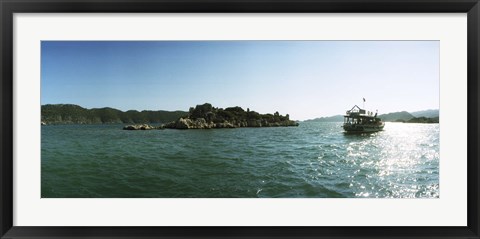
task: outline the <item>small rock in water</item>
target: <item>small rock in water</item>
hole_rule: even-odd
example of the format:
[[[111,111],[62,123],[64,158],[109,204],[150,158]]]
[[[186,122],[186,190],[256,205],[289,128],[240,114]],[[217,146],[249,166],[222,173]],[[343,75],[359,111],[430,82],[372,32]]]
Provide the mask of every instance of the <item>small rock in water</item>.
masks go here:
[[[123,130],[151,130],[156,128],[152,126],[147,124],[138,124],[136,125],[128,125],[123,127]]]

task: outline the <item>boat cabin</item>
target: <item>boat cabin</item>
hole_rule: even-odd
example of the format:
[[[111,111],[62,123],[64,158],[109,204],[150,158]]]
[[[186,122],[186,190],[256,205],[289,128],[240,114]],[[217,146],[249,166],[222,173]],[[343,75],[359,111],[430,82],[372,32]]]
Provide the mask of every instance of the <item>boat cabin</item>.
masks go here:
[[[356,105],[350,110],[346,111],[346,115],[344,117],[344,123],[347,124],[369,124],[374,123],[380,121],[380,119],[376,118],[377,114],[370,111],[366,111],[365,109],[362,109]]]

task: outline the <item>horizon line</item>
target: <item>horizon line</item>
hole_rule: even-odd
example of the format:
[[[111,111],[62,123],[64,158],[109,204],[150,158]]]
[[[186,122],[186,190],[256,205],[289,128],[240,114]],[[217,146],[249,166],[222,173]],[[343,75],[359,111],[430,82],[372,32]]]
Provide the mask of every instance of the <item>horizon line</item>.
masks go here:
[[[145,111],[157,111],[176,112],[188,112],[188,110],[179,110],[181,109],[173,110],[158,109],[156,110],[149,109],[137,110],[135,109],[123,110],[116,108],[108,106],[100,107],[87,108],[78,104],[70,103],[48,103],[46,104],[41,104],[41,106],[54,105],[71,105],[78,106],[85,109],[89,110],[96,109],[103,109],[108,108],[116,110],[123,112],[134,111],[140,112]],[[441,110],[438,108],[431,108],[427,109],[414,111],[407,111],[405,110],[390,112],[382,114],[382,115],[402,112],[413,113],[421,111],[436,110]],[[336,114],[334,115],[324,116],[320,116],[313,118],[306,119],[300,120],[294,120],[297,121],[305,121],[319,119],[324,118],[328,118],[338,116],[344,116],[341,114]],[[188,108],[192,107],[196,107],[197,105],[210,104],[214,107],[217,108],[222,109],[226,109],[221,107],[216,107],[211,103],[206,102],[202,104],[196,104],[195,106],[191,106]],[[238,107],[239,107],[243,109],[243,107],[236,105],[238,106],[230,106],[225,108]],[[270,114],[268,113],[263,113],[266,114]],[[262,112],[257,112],[260,113]],[[284,113],[287,114],[289,113]]]

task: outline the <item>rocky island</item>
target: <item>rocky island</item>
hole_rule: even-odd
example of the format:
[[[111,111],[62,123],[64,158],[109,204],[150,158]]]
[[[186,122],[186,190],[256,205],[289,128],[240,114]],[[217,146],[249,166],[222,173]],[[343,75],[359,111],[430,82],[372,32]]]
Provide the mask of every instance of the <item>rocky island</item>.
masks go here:
[[[124,129],[134,130],[137,129],[141,130],[166,128],[173,129],[201,129],[224,128],[255,127],[279,127],[298,126],[298,123],[289,119],[289,115],[283,116],[276,112],[273,114],[261,114],[247,109],[246,111],[240,107],[219,108],[213,107],[210,103],[206,103],[195,107],[191,107],[187,115],[179,118],[176,120],[158,127],[133,125],[125,126]]]
[[[250,111],[247,107],[246,111],[239,106],[222,109],[213,107],[210,103],[204,103],[206,104],[196,106],[195,108],[191,107],[187,116],[178,119],[163,126],[166,128],[185,129],[198,129],[221,128],[255,127],[277,127],[298,126],[298,123],[289,119],[289,115],[283,116],[276,112],[273,114],[260,114],[254,111]]]

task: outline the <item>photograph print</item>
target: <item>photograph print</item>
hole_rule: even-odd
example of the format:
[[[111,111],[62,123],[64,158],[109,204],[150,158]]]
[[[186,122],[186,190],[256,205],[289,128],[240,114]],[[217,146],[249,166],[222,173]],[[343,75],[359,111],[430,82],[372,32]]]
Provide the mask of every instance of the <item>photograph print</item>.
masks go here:
[[[440,162],[439,92],[440,88],[439,41],[299,41],[247,40],[213,41],[41,41],[41,167],[41,198],[395,198],[440,198],[439,170]]]

